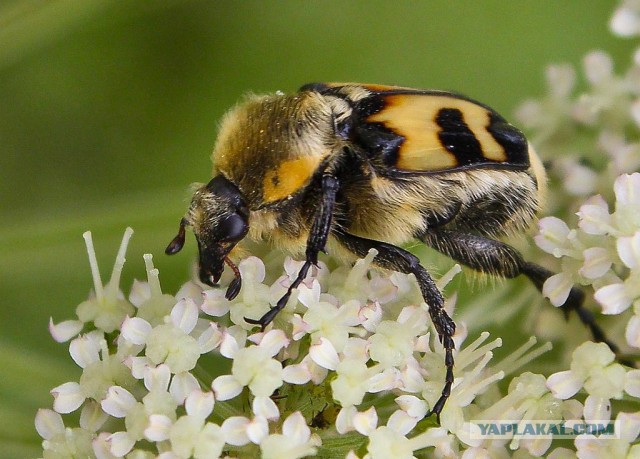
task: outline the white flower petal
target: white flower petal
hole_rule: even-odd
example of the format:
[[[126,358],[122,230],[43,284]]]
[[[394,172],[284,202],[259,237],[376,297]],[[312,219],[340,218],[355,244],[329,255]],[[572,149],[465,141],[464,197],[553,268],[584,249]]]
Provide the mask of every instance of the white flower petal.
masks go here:
[[[411,440],[389,428],[385,426],[382,426],[369,435],[368,452],[372,458],[404,458],[409,459],[413,457],[413,452],[414,448],[422,448],[424,445],[416,445],[416,439],[421,437],[415,437]]]
[[[601,420],[609,421],[611,417],[611,404],[609,399],[598,397],[590,394],[585,400],[584,411],[584,420],[588,422],[603,421]]]
[[[142,318],[136,317],[126,317],[121,327],[121,331],[122,337],[131,343],[139,345],[145,344],[147,336],[151,332],[152,328],[151,324]]]
[[[598,439],[594,435],[583,434],[577,436],[574,442],[576,449],[576,451],[573,456],[582,459],[600,459],[606,457],[605,449]]]
[[[427,413],[428,409],[428,405],[426,401],[412,395],[403,395],[396,398],[395,401],[402,410],[406,412],[410,416],[418,419],[422,419]]]
[[[82,408],[80,416],[80,427],[91,432],[97,432],[109,418],[108,414],[103,411],[99,403],[92,400],[90,400]]]
[[[310,430],[306,423],[304,418],[300,412],[296,411],[287,417],[283,423],[282,429],[283,435],[291,439],[296,443],[300,444],[301,443],[307,442],[310,436]]]
[[[173,308],[170,315],[172,323],[186,333],[189,333],[196,327],[199,310],[195,302],[190,298],[186,298],[180,300]]]
[[[400,374],[400,378],[398,382],[399,386],[406,392],[415,393],[422,391],[424,387],[424,378],[420,372],[419,369],[408,365]]]
[[[612,315],[619,314],[629,308],[633,300],[630,296],[624,284],[620,283],[605,286],[597,290],[594,295],[594,299],[602,305],[602,314]]]
[[[620,5],[614,12],[613,16],[611,17],[609,25],[613,33],[614,33],[623,37],[631,37],[640,33],[640,15],[635,11],[629,8]]]
[[[585,56],[584,61],[585,75],[591,84],[597,85],[605,82],[610,79],[613,73],[613,63],[611,57],[606,53],[602,51],[594,51]]]
[[[571,161],[570,163],[562,167],[564,176],[563,185],[569,194],[576,196],[585,196],[593,193],[598,179],[598,174],[591,168],[576,161]]]
[[[562,99],[570,95],[575,84],[575,79],[576,77],[574,68],[568,64],[558,64],[556,65],[549,65],[545,70],[545,75],[550,90],[553,96]]]
[[[585,381],[584,388],[591,395],[608,399],[613,398],[617,399],[622,398],[624,389],[624,383],[626,371],[624,367],[617,362],[599,369],[595,372]]]
[[[395,368],[389,368],[381,373],[377,373],[370,378],[367,383],[367,391],[374,393],[389,390],[395,389],[399,384],[401,377],[399,371]]]
[[[305,384],[311,380],[311,372],[306,364],[298,364],[290,365],[284,368],[282,374],[283,381],[293,384]]]
[[[221,375],[215,379],[212,383],[212,388],[215,394],[215,398],[222,401],[231,399],[235,397],[241,393],[244,386],[238,382],[238,380],[232,375]]]
[[[298,301],[307,307],[311,307],[315,304],[319,302],[320,295],[321,291],[321,287],[319,282],[314,279],[311,284],[310,288],[304,285],[300,285],[298,289]],[[288,281],[286,285],[291,285]]]
[[[341,408],[337,416],[335,426],[338,433],[343,434],[347,433],[354,430],[353,418],[358,412],[354,405]]]
[[[213,410],[214,404],[214,396],[212,392],[203,392],[199,390],[195,390],[190,393],[185,402],[185,408],[188,415],[199,418],[204,420],[210,415]]]
[[[609,233],[611,226],[611,216],[609,213],[608,205],[602,196],[598,195],[588,199],[581,207],[577,214],[579,217],[579,228],[583,230],[585,233],[595,235],[603,235]]]
[[[556,249],[564,246],[567,242],[567,240],[570,230],[566,223],[560,219],[555,217],[545,217],[539,221],[539,234],[534,238],[537,245],[544,251],[548,253],[553,254]]]
[[[224,420],[221,426],[226,442],[231,445],[236,446],[243,446],[251,442],[247,433],[247,428],[250,422],[248,418],[240,416],[234,416]]]
[[[110,415],[117,418],[124,418],[130,410],[135,406],[137,402],[134,396],[129,391],[122,387],[118,386],[112,386],[108,389],[106,398],[100,402],[103,410]]]
[[[633,207],[637,209],[640,205],[640,173],[635,173],[631,174],[623,174],[616,179],[614,183],[614,190],[616,197],[616,209],[621,206]]]
[[[552,443],[552,438],[534,438],[532,439],[525,439],[521,440],[521,450],[525,450],[529,452],[533,457],[542,457],[544,454],[550,447]]]
[[[209,421],[197,435],[194,442],[194,446],[193,457],[196,459],[206,459],[220,457],[225,443],[224,435],[220,426]]]
[[[634,397],[640,397],[640,370],[631,370],[626,374],[625,379],[625,392]]]
[[[581,275],[589,279],[596,279],[603,276],[610,268],[612,264],[612,260],[609,252],[607,249],[599,247],[591,247],[583,251],[584,263],[582,267],[579,271]]]
[[[238,342],[234,336],[226,331],[222,335],[222,340],[220,344],[220,353],[225,357],[230,359],[234,357],[235,353],[239,350],[240,346],[239,346]]]
[[[309,350],[309,354],[313,361],[320,366],[329,370],[335,370],[340,360],[337,352],[332,343],[328,339],[321,337],[318,343],[311,345]]]
[[[578,392],[583,385],[583,381],[575,376],[573,372],[569,370],[570,371],[564,371],[552,374],[547,380],[547,386],[554,396],[563,400],[570,398]]]
[[[94,454],[97,459],[113,459],[114,457],[110,450],[109,438],[111,434],[110,432],[100,432],[93,440],[91,444],[92,449]]]
[[[55,411],[62,414],[65,414],[73,412],[81,406],[85,399],[84,395],[79,384],[75,382],[67,382],[51,390],[51,393],[54,398],[54,402],[53,406]]]
[[[172,425],[172,421],[167,415],[153,414],[149,415],[149,423],[147,427],[144,432],[145,437],[150,440],[158,442],[163,441],[169,439],[170,430]]]
[[[474,458],[483,458],[487,456],[487,452],[484,448],[479,451],[473,451],[473,449],[481,446],[483,442],[481,429],[478,424],[474,423],[465,422],[456,434],[461,442],[472,447],[466,450],[462,457],[463,459]],[[470,455],[465,453],[470,452]]]
[[[225,297],[226,292],[221,289],[211,289],[203,292],[204,301],[201,307],[203,311],[207,314],[215,317],[219,317],[223,316],[229,312],[232,303]]]
[[[252,443],[256,444],[260,444],[269,434],[268,422],[266,418],[262,416],[257,416],[248,424],[246,432],[248,437]]]
[[[210,352],[217,348],[220,344],[222,340],[222,333],[215,322],[211,322],[207,328],[201,334],[198,338],[198,344],[200,349],[200,353],[203,354]]]
[[[311,380],[315,385],[319,385],[325,380],[329,373],[327,369],[322,367],[318,365],[309,358],[309,359],[306,363],[308,367],[311,374]]]
[[[166,391],[169,386],[171,375],[169,367],[165,364],[161,364],[156,367],[146,366],[144,373],[144,384],[146,388],[150,391],[154,389],[159,390]]]
[[[273,329],[268,332],[264,334],[259,344],[260,347],[266,349],[271,357],[275,356],[281,349],[285,347],[289,344],[289,340],[283,330],[277,329]]]
[[[265,396],[256,396],[253,401],[252,406],[253,413],[257,416],[261,416],[269,420],[273,420],[274,421],[279,419],[280,413],[277,406],[273,400],[269,397]]]
[[[173,376],[169,389],[169,391],[175,401],[179,404],[183,403],[191,392],[200,388],[198,381],[190,372],[182,372]]]
[[[632,269],[640,267],[640,232],[636,232],[633,237],[622,237],[617,240],[617,251],[620,258],[627,267]]]
[[[85,368],[91,364],[100,360],[100,345],[94,340],[85,335],[72,340],[69,346],[69,352],[72,358],[77,365],[82,368]]]
[[[65,427],[61,415],[53,410],[47,409],[38,409],[35,419],[35,427],[38,433],[43,439],[48,440],[52,439],[55,435],[59,435],[65,433]]]
[[[118,457],[122,457],[129,453],[135,444],[135,439],[127,432],[117,432],[110,435],[107,440],[110,445],[110,451],[114,456]]]
[[[184,459],[180,456],[172,451],[168,451],[163,453],[162,453],[155,457],[155,459]]]
[[[131,371],[132,376],[136,379],[143,379],[146,368],[154,364],[146,357],[128,356],[123,362]]]
[[[387,422],[387,426],[393,430],[403,435],[407,435],[417,424],[421,418],[416,418],[411,416],[404,411],[400,410],[396,410],[389,418]]]
[[[192,281],[189,281],[182,285],[174,297],[179,300],[185,298],[190,298],[194,300],[197,305],[201,305],[204,292],[201,286]]]
[[[364,339],[352,337],[348,339],[346,344],[342,350],[342,352],[344,355],[345,359],[355,359],[365,361],[369,359],[368,352],[369,342]]]
[[[136,307],[140,307],[143,303],[151,298],[151,291],[150,286],[148,282],[141,281],[134,279],[128,298],[131,303]]]
[[[564,273],[559,273],[550,277],[544,282],[542,292],[543,296],[547,297],[554,306],[558,307],[564,304],[568,297],[573,286],[573,282],[570,276]]]
[[[582,403],[574,399],[569,399],[571,400],[566,400],[562,403],[561,410],[562,417],[567,420],[571,420],[580,419],[582,416],[584,408]]]
[[[50,333],[55,341],[60,343],[65,342],[78,335],[81,331],[84,326],[84,323],[78,320],[69,320],[54,324],[52,318],[50,318],[49,325],[49,329]]]
[[[640,413],[628,413],[622,412],[618,414],[616,419],[620,424],[620,433],[621,441],[628,442],[630,443],[635,442],[640,434]],[[638,457],[636,456],[630,455],[626,457]]]
[[[373,406],[367,410],[363,412],[357,412],[353,417],[353,425],[356,431],[365,436],[367,436],[373,431],[377,428],[378,418],[377,412]]]

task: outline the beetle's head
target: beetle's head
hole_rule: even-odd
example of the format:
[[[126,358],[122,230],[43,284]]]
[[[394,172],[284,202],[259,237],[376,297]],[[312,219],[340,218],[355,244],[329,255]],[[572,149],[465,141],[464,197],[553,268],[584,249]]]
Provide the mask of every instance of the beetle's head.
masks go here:
[[[233,269],[236,276],[236,284],[239,284],[239,271],[227,256],[237,243],[245,237],[249,228],[249,210],[239,189],[222,175],[218,175],[207,184],[197,189],[194,194],[187,214],[181,221],[178,234],[167,247],[165,252],[170,255],[179,252],[185,243],[185,226],[191,227],[197,240],[199,251],[199,276],[201,281],[209,285],[213,285],[217,283],[223,271],[225,262]]]

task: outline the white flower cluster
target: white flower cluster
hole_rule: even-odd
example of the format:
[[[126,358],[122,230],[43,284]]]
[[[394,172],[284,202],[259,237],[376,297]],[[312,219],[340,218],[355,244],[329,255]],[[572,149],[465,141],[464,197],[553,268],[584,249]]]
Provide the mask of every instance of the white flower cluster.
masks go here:
[[[580,208],[578,214],[578,228],[571,229],[562,219],[554,217],[543,218],[539,223],[540,231],[535,240],[538,246],[563,261],[561,272],[548,279],[544,284],[543,293],[556,306],[562,305],[568,296],[571,288],[575,284],[592,285],[595,290],[595,298],[602,307],[602,313],[610,315],[621,314],[633,306],[633,315],[628,320],[626,331],[627,344],[635,349],[640,347],[640,173],[621,175],[614,183],[615,209],[611,213],[607,202],[599,195],[588,199]]]
[[[528,133],[532,133],[530,140],[544,159],[553,159],[549,165],[550,173],[563,188],[563,193],[554,193],[552,205],[558,208],[571,203],[559,202],[558,196],[578,196],[585,197],[596,193],[607,194],[614,179],[621,174],[635,172],[640,166],[640,138],[637,131],[640,126],[640,47],[632,57],[628,70],[621,73],[615,73],[613,59],[605,52],[597,49],[584,56],[582,74],[587,87],[583,92],[576,93],[577,71],[569,64],[555,64],[548,67],[546,73],[548,88],[547,94],[543,99],[525,101],[515,113],[521,125]],[[625,0],[614,13],[610,25],[613,33],[622,36],[640,36],[640,3],[636,0]]]
[[[351,267],[340,266],[330,271],[324,264],[298,288],[297,293],[267,332],[255,332],[243,317],[260,316],[283,294],[301,264],[288,258],[284,263],[286,274],[267,286],[263,261],[251,256],[238,264],[244,281],[240,294],[231,302],[224,298],[224,289],[205,289],[193,282],[186,283],[175,297],[163,293],[150,255],[145,255],[149,282],[136,282],[127,300],[117,287],[131,230],[126,231],[109,284],[102,286],[90,234],[85,234],[94,279],[95,295],[77,308],[78,319],[54,324],[49,328],[57,342],[69,341],[70,356],[83,371],[79,381],[68,382],[53,389],[53,410],[39,410],[35,427],[43,438],[44,458],[82,457],[173,458],[247,457],[296,458],[317,454],[322,449],[355,458],[359,453],[371,458],[413,457],[414,452],[432,447],[443,458],[465,453],[472,457],[507,448],[508,444],[471,439],[469,419],[522,419],[549,405],[560,406],[564,403],[550,395],[542,376],[527,373],[513,380],[504,399],[494,384],[550,347],[544,346],[533,351],[534,339],[494,367],[489,366],[493,349],[501,345],[501,339],[486,343],[488,332],[462,348],[467,329],[460,323],[456,339],[456,381],[438,426],[424,416],[440,395],[445,380],[444,352],[431,329],[428,313],[412,276],[370,270],[375,251]],[[62,416],[80,410],[79,427],[68,427]],[[548,444],[521,443],[533,451],[546,451]],[[440,280],[440,289],[460,270],[457,266]]]

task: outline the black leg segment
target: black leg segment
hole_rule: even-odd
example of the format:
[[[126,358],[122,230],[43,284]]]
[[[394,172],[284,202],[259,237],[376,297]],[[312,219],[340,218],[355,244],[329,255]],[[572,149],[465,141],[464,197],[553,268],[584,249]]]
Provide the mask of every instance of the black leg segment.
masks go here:
[[[414,274],[417,280],[423,297],[428,306],[429,313],[445,351],[445,363],[446,369],[445,384],[440,397],[431,409],[430,414],[436,414],[438,419],[446,401],[450,395],[451,389],[454,379],[453,369],[454,363],[453,351],[455,347],[453,336],[455,329],[455,323],[448,315],[444,308],[444,299],[434,281],[425,268],[421,266],[418,258],[409,252],[391,244],[359,237],[347,233],[335,231],[334,235],[339,242],[350,251],[360,257],[365,257],[371,248],[376,249],[378,253],[373,261],[380,267],[408,274]]]
[[[461,233],[449,230],[431,230],[420,237],[426,244],[458,262],[478,271],[506,278],[513,278],[521,274],[527,276],[540,292],[545,281],[555,273],[533,263],[526,262],[518,251],[505,243],[476,235]],[[578,288],[574,287],[562,307],[566,315],[571,311],[575,311],[580,319],[590,330],[595,341],[606,343],[614,352],[618,353],[618,347],[606,337],[605,332],[596,324],[594,315],[583,306],[584,298],[584,292]]]
[[[322,196],[320,205],[314,219],[307,243],[305,262],[298,273],[296,277],[283,296],[270,310],[259,319],[253,319],[245,318],[245,321],[252,324],[260,325],[263,330],[277,315],[286,305],[294,289],[298,287],[306,277],[312,265],[317,265],[319,252],[324,251],[331,228],[333,214],[337,192],[339,188],[339,181],[334,175],[326,174],[322,176]]]

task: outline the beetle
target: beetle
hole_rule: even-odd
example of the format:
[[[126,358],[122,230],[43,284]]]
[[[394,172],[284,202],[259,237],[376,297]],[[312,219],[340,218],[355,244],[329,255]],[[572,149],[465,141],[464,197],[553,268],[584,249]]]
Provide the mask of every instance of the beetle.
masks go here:
[[[305,262],[283,297],[262,318],[246,318],[246,322],[266,327],[286,305],[289,298],[318,260],[318,253],[326,250],[340,257],[364,257],[370,249],[378,250],[373,262],[381,268],[414,274],[445,353],[446,376],[442,393],[430,412],[439,416],[449,395],[454,379],[454,322],[445,311],[443,296],[418,258],[400,246],[416,239],[476,271],[505,278],[526,275],[539,290],[552,272],[523,258],[518,251],[497,238],[527,230],[544,200],[546,181],[543,165],[523,134],[490,107],[456,93],[371,84],[339,83],[312,83],[291,94],[251,95],[223,116],[213,154],[213,179],[196,190],[178,233],[166,249],[167,255],[177,253],[185,244],[185,227],[191,228],[199,246],[199,280],[208,285],[216,285],[226,264],[236,273],[225,294],[231,300],[241,291],[241,277],[233,260],[237,244],[246,238],[269,242],[294,254],[304,254]],[[597,338],[605,339],[590,313],[582,306],[584,293],[573,287],[564,305],[566,311],[575,309]]]

